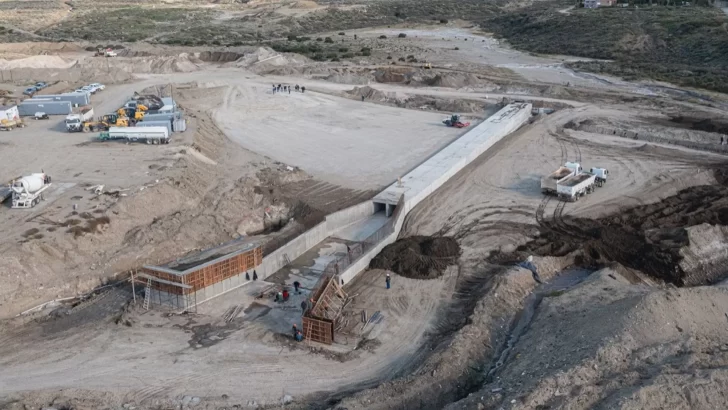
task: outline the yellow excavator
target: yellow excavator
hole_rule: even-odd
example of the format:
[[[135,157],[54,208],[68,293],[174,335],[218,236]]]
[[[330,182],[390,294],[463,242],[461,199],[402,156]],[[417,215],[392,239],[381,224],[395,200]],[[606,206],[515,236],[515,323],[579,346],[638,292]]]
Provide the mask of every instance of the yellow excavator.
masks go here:
[[[139,107],[135,110],[129,108],[125,108],[123,107],[117,110],[117,114],[121,117],[132,117],[133,115],[133,119],[138,121],[143,120],[145,113],[146,110],[143,110],[139,109]]]
[[[83,123],[83,132],[98,131],[108,131],[111,126],[120,127],[129,127],[129,119],[125,116],[121,116],[117,114],[108,114],[103,116],[99,119],[95,121],[87,121]]]

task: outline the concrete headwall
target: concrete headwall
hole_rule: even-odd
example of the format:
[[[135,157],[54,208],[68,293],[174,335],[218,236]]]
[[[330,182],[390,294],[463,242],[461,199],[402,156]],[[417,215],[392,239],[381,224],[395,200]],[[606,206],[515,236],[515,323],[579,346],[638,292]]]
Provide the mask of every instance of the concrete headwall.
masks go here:
[[[339,278],[344,284],[348,284],[354,278],[368,267],[370,262],[376,255],[380,253],[383,248],[397,240],[406,216],[406,212],[402,211],[397,214],[393,233],[381,240],[377,245],[366,252],[352,264],[343,272],[339,274]]]
[[[375,210],[373,201],[366,201],[364,202],[344,209],[331,214],[326,217],[326,220],[329,236],[344,227],[368,217],[374,214]]]

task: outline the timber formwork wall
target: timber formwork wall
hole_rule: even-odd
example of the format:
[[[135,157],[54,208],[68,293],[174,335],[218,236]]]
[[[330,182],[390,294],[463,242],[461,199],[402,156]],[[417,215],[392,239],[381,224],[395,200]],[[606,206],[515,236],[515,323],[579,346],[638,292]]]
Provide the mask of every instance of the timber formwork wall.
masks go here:
[[[184,287],[159,282],[152,280],[151,284],[152,290],[152,302],[160,301],[160,304],[168,305],[178,308],[186,309],[238,287],[246,283],[245,274],[259,266],[262,261],[262,248],[258,247],[247,251],[201,265],[198,269],[191,268],[183,272],[173,273],[159,269],[153,266],[145,266],[140,271],[161,280],[188,285]],[[180,298],[175,296],[185,296]]]
[[[322,319],[304,316],[302,320],[303,332],[306,338],[316,342],[324,343],[330,345],[334,342],[334,321],[325,319]]]
[[[208,287],[245,272],[256,268],[262,261],[262,248],[258,247],[251,250],[220,261],[189,273],[185,275],[185,283],[193,287],[187,292],[194,292]]]

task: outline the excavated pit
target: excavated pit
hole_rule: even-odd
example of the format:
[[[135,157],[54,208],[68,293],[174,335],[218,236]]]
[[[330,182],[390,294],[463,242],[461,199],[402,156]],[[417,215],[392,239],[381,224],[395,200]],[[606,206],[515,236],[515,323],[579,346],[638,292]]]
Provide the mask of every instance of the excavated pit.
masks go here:
[[[408,278],[419,279],[431,279],[440,277],[448,266],[456,264],[461,251],[460,246],[454,238],[447,237],[414,236],[400,239],[384,248],[370,263],[370,268],[388,270]]]

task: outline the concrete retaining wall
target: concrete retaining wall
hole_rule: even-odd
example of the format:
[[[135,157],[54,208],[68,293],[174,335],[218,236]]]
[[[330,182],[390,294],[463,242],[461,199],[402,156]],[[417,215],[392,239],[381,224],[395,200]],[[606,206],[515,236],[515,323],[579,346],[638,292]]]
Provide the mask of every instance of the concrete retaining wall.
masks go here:
[[[326,218],[327,227],[329,236],[334,234],[338,230],[370,216],[374,214],[375,210],[373,201],[367,201],[356,205],[352,206],[328,215]]]
[[[326,220],[310,229],[263,258],[263,262],[256,270],[260,279],[264,279],[273,274],[287,264],[286,257],[287,254],[288,261],[292,261],[328,237],[328,230]]]

